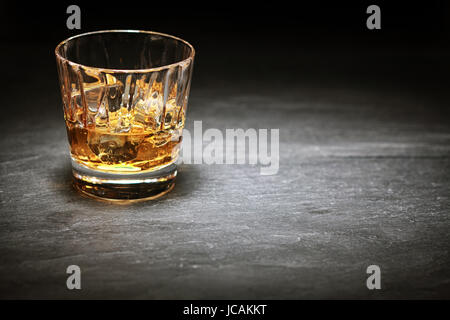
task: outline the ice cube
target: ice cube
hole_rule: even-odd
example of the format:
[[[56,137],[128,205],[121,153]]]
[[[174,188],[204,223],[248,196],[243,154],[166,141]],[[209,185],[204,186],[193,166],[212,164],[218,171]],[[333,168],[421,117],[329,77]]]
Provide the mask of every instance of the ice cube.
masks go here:
[[[93,153],[104,163],[111,164],[126,162],[136,158],[138,146],[143,141],[143,136],[139,137],[113,134],[106,134],[102,132],[90,131],[88,134],[88,144]]]

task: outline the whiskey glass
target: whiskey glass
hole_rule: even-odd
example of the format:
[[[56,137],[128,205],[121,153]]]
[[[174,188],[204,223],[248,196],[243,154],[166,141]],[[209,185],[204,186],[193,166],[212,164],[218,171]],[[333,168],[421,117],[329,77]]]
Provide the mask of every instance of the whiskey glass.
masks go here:
[[[185,120],[195,52],[191,44],[174,36],[150,31],[120,30],[108,30],[80,34],[65,40],[58,45],[55,50],[65,121],[70,148],[74,186],[83,193],[96,198],[122,201],[148,199],[154,199],[170,191],[174,186],[177,170],[176,162],[179,152]]]

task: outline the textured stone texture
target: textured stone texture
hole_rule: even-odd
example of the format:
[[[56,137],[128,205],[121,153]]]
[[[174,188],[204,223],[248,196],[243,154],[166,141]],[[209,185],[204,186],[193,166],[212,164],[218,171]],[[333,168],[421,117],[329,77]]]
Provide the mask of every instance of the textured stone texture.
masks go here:
[[[72,189],[69,158],[54,61],[48,48],[36,46],[34,52],[41,62],[26,70],[21,64],[20,47],[1,48],[17,57],[14,65],[17,69],[10,82],[1,85],[11,93],[3,98],[3,110],[12,110],[1,118],[0,163],[0,298],[276,298],[450,298],[450,192],[450,131],[448,105],[448,79],[442,78],[444,55],[433,51],[387,48],[383,51],[321,48],[289,50],[288,43],[259,55],[253,54],[254,43],[240,43],[238,55],[229,47],[206,42],[198,51],[188,110],[188,128],[192,129],[193,120],[203,120],[203,128],[280,128],[280,172],[273,176],[260,176],[258,167],[242,165],[182,165],[175,190],[157,201],[120,206],[83,198]],[[73,263],[82,268],[82,291],[70,291],[65,288],[66,267]],[[366,266],[378,264],[382,271],[382,290],[374,292],[366,289]],[[218,53],[228,59],[216,61]]]

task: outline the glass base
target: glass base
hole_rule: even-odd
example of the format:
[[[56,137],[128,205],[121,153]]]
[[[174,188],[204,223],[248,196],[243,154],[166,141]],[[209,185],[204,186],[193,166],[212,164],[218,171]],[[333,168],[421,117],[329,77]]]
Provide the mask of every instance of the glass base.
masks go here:
[[[75,188],[87,196],[102,200],[115,201],[137,201],[150,200],[158,198],[172,190],[175,184],[175,180],[177,173],[177,165],[173,163],[165,167],[155,171],[139,173],[131,173],[123,174],[100,172],[81,165],[72,159],[72,169]]]

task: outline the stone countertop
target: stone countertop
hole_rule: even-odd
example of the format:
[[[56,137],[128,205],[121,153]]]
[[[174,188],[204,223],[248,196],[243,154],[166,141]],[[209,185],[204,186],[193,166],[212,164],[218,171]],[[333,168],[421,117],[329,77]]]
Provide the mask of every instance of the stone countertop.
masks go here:
[[[0,152],[0,298],[44,298],[255,299],[343,298],[450,298],[450,123],[448,104],[448,79],[435,75],[444,68],[438,53],[430,52],[349,50],[269,50],[258,56],[244,48],[238,56],[219,48],[206,47],[198,51],[188,112],[187,129],[192,130],[194,120],[203,120],[203,128],[280,128],[280,167],[277,175],[261,176],[257,165],[181,165],[175,189],[158,200],[127,205],[116,205],[85,198],[72,189],[69,156],[53,56],[46,46],[37,46],[34,51],[43,63],[21,66],[20,48],[2,48],[16,56],[14,72],[3,86]],[[80,266],[82,273],[82,290],[66,290],[66,267],[73,264]],[[366,289],[366,267],[373,264],[381,267],[382,290]],[[219,63],[212,57],[215,49],[228,57]]]

